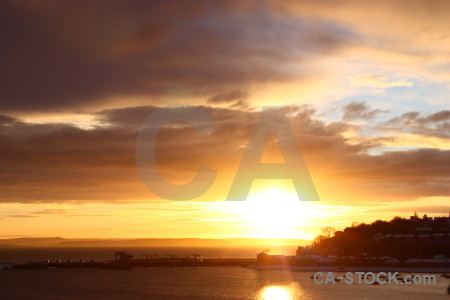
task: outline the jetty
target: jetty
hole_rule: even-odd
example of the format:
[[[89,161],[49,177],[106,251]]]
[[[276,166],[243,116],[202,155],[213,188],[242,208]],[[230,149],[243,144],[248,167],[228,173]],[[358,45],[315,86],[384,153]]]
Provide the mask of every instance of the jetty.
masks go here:
[[[172,254],[161,256],[157,254],[150,255],[142,255],[138,259],[131,254],[125,251],[116,251],[113,260],[99,261],[92,259],[87,261],[83,259],[76,261],[71,260],[63,261],[58,259],[53,261],[49,259],[41,261],[32,261],[22,264],[16,264],[12,265],[12,269],[20,270],[23,269],[53,269],[57,268],[61,269],[90,268],[96,268],[116,270],[124,270],[139,267],[197,267],[220,266],[236,266],[247,267],[256,263],[256,259],[248,258],[203,258],[198,254],[187,254],[181,257]]]

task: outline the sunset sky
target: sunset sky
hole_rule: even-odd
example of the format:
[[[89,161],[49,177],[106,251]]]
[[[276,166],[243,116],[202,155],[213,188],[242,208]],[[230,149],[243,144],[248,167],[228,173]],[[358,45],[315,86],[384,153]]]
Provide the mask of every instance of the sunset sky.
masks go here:
[[[398,216],[409,217],[414,211],[431,216],[449,215],[450,206],[450,2],[444,0],[356,1],[201,1],[189,0],[137,1],[3,0],[0,6],[0,238],[58,236],[72,238],[198,237],[205,238],[248,237],[313,239],[325,225],[341,229],[353,222],[366,222]],[[262,106],[283,106],[321,201],[298,201],[291,180],[255,180],[247,201],[225,201]],[[169,126],[160,132],[157,150],[158,168],[167,181],[180,184],[192,179],[200,165],[217,170],[217,178],[207,193],[191,201],[173,201],[161,199],[146,188],[137,171],[135,157],[136,138],[145,119],[157,109],[175,106],[194,106],[203,108],[214,122],[216,130],[200,137],[192,126]],[[270,142],[264,157],[264,161],[281,162],[276,142]]]

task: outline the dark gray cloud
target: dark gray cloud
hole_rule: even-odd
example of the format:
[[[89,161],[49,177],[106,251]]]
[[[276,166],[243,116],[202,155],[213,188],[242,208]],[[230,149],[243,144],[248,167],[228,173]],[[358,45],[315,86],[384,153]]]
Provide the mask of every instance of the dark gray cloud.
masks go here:
[[[4,115],[0,115],[0,125],[4,125],[13,123],[14,122],[18,120],[14,118],[9,116]]]
[[[45,202],[84,201],[117,202],[153,198],[139,178],[135,165],[135,144],[138,131],[143,121],[157,107],[149,106],[102,111],[97,114],[108,126],[85,130],[65,124],[51,124],[43,125],[15,122],[0,131],[0,202]],[[385,201],[395,199],[414,199],[421,196],[450,196],[450,150],[422,149],[407,151],[386,152],[379,155],[367,155],[368,150],[377,144],[364,142],[350,144],[342,135],[348,125],[344,123],[326,124],[314,118],[315,110],[306,106],[285,108],[291,116],[291,122],[300,147],[314,179],[319,179],[319,190],[343,193],[356,202],[354,195],[361,195],[361,203],[367,200],[368,196]],[[215,122],[216,130],[211,135],[199,136],[195,129],[188,126],[163,128],[158,139],[157,157],[159,170],[170,180],[184,180],[196,172],[200,164],[226,173],[235,172],[254,129],[257,112],[219,108],[203,107]],[[42,215],[53,211],[44,211],[36,215]]]
[[[343,120],[353,120],[364,119],[369,120],[373,118],[378,114],[385,112],[387,112],[379,109],[371,110],[369,106],[366,102],[362,101],[363,102],[354,101],[344,106],[343,111],[344,109]]]
[[[405,113],[398,117],[393,118],[387,122],[389,124],[416,124],[414,123],[421,124],[430,124],[437,123],[446,122],[450,121],[450,110],[443,110],[438,112],[427,115],[428,116],[421,117],[421,114],[418,112],[411,112]]]
[[[226,104],[228,107],[233,108],[242,109],[249,108],[250,104],[246,101],[250,95],[248,92],[241,90],[237,89],[235,90],[219,93],[209,98],[207,101],[208,104],[216,105],[217,104]]]
[[[288,16],[281,18],[269,10],[264,1],[179,1],[175,0],[159,1],[100,1],[22,1],[6,0],[0,2],[0,98],[0,110],[51,110],[63,108],[80,109],[90,104],[114,97],[147,96],[151,103],[155,103],[159,97],[175,86],[185,86],[191,94],[207,98],[222,91],[234,90],[256,82],[277,81],[310,75],[311,70],[299,69],[294,73],[286,66],[293,62],[299,63],[313,52],[317,55],[333,52],[352,41],[354,35],[345,26],[319,19],[299,19]]]
[[[151,113],[155,111],[159,107],[151,106],[134,106],[136,107],[131,107],[116,109],[110,109],[101,111],[97,113],[97,118],[103,123],[109,124],[112,126],[117,127],[117,129],[122,129],[131,127],[133,130],[137,130]]]
[[[450,121],[450,110],[442,110],[442,111],[432,114],[428,115],[427,117],[421,118],[420,117],[419,122],[425,124],[430,123],[434,123]]]
[[[433,136],[443,138],[445,139],[450,138],[450,110],[444,110],[424,116],[423,116],[418,112],[411,112],[405,113],[400,116],[391,119],[382,125],[388,129],[394,129],[402,131],[408,133],[412,133],[419,134],[427,136]]]
[[[225,92],[219,93],[211,97],[207,100],[207,103],[214,105],[215,104],[227,104],[230,106],[228,107],[237,108],[245,108],[249,107],[247,100],[248,99],[250,95],[248,92],[238,89],[234,90],[233,90]]]
[[[418,118],[420,114],[419,112],[407,112],[398,117],[393,118],[386,123],[389,124],[404,124],[408,125],[414,123]]]
[[[212,104],[223,103],[228,103],[247,99],[250,95],[246,92],[241,90],[231,90],[233,91],[223,92],[215,95],[209,98],[207,102]]]

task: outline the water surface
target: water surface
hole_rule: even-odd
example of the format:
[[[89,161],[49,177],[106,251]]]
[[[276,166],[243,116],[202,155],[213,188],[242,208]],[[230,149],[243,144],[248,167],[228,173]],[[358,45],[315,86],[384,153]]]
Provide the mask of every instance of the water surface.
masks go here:
[[[332,285],[317,285],[310,278],[312,272],[295,272],[279,270],[269,270],[265,271],[234,267],[164,267],[162,268],[136,268],[132,270],[68,269],[32,270],[6,270],[0,271],[0,299],[184,299],[262,299],[273,300],[296,299],[405,299],[413,300],[434,299],[450,299],[444,293],[445,287],[449,284],[450,280],[439,277],[437,285],[347,285],[342,282]]]

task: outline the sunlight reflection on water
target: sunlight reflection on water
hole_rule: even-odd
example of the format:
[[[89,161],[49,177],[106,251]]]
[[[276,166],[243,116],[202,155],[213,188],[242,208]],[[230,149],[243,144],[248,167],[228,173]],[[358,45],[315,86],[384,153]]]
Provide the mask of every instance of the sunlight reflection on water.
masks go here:
[[[260,291],[258,299],[265,300],[287,300],[298,299],[299,294],[298,290],[297,292],[298,287],[288,286],[266,286]]]

